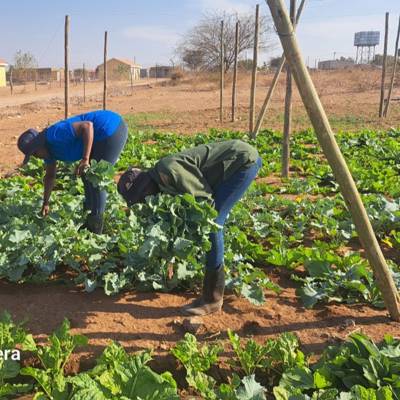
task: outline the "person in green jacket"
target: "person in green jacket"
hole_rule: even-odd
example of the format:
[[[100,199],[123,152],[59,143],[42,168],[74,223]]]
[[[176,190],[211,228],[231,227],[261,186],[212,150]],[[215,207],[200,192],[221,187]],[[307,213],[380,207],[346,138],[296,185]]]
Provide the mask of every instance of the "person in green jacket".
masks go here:
[[[118,191],[129,205],[144,202],[146,197],[161,192],[173,195],[188,193],[192,195],[197,199],[211,201],[218,213],[216,221],[219,225],[223,226],[232,208],[240,199],[256,176],[262,164],[256,148],[240,140],[230,140],[202,145],[171,155],[167,156],[158,161],[154,167],[146,171],[135,168],[129,168],[120,178],[118,185]],[[211,250],[207,253],[202,296],[183,309],[187,314],[196,315],[204,315],[219,311],[222,307],[225,284],[224,267],[224,238],[223,229],[210,234]]]

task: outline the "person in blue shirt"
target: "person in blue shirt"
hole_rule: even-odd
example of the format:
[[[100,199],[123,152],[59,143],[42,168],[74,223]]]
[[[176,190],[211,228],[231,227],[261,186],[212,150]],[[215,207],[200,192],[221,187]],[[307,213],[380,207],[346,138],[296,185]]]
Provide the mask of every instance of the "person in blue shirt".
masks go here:
[[[44,217],[50,212],[49,199],[55,183],[57,165],[57,161],[63,161],[69,163],[79,161],[76,171],[77,175],[83,178],[85,193],[84,209],[90,211],[84,227],[95,233],[101,234],[103,229],[103,214],[105,210],[107,196],[106,191],[98,189],[85,179],[84,173],[93,158],[95,161],[105,160],[115,165],[124,147],[128,134],[127,125],[119,114],[106,110],[99,110],[75,116],[58,122],[45,129],[40,133],[33,129],[28,130],[21,134],[18,140],[18,149],[25,154],[23,164],[27,163],[31,156],[44,159],[45,164],[44,193],[41,213]]]

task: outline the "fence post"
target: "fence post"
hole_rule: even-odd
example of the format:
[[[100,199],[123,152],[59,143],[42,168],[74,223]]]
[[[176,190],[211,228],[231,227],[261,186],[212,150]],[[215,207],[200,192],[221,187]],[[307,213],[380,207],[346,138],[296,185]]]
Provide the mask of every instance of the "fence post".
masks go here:
[[[83,101],[85,104],[86,100],[86,76],[85,63],[83,63],[83,68],[82,72],[83,76]]]
[[[238,60],[239,35],[239,21],[236,22],[235,33],[235,39],[234,60],[233,78],[232,91],[232,102],[231,121],[235,123],[236,115],[236,96],[237,76],[238,68],[237,64]]]
[[[280,62],[276,71],[272,82],[258,116],[255,128],[251,134],[251,136],[254,140],[258,134],[265,116],[268,107],[278,82],[284,65],[286,61],[285,54],[284,56],[284,52],[281,57]],[[296,26],[299,22],[300,18],[303,11],[306,0],[302,0],[297,12],[296,19]]]
[[[282,168],[281,173],[283,178],[288,178],[289,174],[290,150],[290,139],[292,128],[292,76],[290,66],[286,64],[287,79],[286,86],[285,108],[284,123],[283,141],[282,148]],[[296,0],[290,0],[290,13],[291,21],[293,25],[295,24]]]
[[[291,69],[305,107],[312,123],[320,144],[338,182],[347,206],[351,214],[359,237],[367,258],[373,270],[385,304],[392,318],[400,323],[400,298],[394,283],[393,278],[384,258],[358,191],[344,158],[336,141],[329,122],[309,73],[306,67],[299,48],[292,24],[287,12],[284,0],[266,0],[269,7],[287,59]]]
[[[10,89],[11,95],[13,95],[13,66],[10,67],[9,77]]]
[[[107,106],[107,49],[108,33],[109,32],[105,31],[104,40],[104,55],[103,82],[103,110],[105,110]]]
[[[224,26],[224,22],[222,19],[221,23],[220,40],[220,121],[222,124],[223,120],[223,102],[224,82],[224,47],[223,42]]]
[[[387,57],[388,43],[389,21],[389,14],[387,11],[385,19],[385,31],[384,48],[383,63],[382,68],[381,89],[381,93],[379,111],[379,117],[382,118],[383,116],[384,107],[385,95],[385,79],[386,75]]]
[[[399,48],[400,30],[400,16],[399,19],[398,28],[395,46],[395,49],[394,62],[391,80],[389,88],[388,97],[386,103],[384,112],[384,116],[387,117],[390,106],[393,88],[397,70]]]
[[[69,112],[69,26],[70,22],[69,17],[67,14],[65,17],[65,40],[64,51],[65,59],[64,76],[65,88],[64,86],[65,106],[65,118],[68,118]]]
[[[252,71],[251,91],[250,96],[250,103],[249,126],[249,133],[253,132],[254,127],[255,111],[255,107],[256,85],[257,70],[258,58],[258,52],[259,30],[259,4],[257,4],[256,7],[255,25],[254,38],[253,60]]]

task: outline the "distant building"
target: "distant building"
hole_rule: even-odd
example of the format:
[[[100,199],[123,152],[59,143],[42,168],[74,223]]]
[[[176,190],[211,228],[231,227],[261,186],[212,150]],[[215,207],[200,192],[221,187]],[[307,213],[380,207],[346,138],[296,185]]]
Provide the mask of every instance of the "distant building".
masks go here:
[[[107,75],[108,79],[113,80],[131,80],[131,76],[133,80],[140,80],[140,74],[141,66],[136,64],[133,61],[125,59],[113,58],[107,61]],[[104,73],[104,64],[100,64],[96,69],[96,75],[98,79],[103,79]]]
[[[146,78],[148,78],[149,74],[149,72],[147,68],[141,68],[140,71],[140,77],[141,79]]]
[[[97,79],[96,72],[95,70],[87,69],[85,67],[85,73],[86,81],[93,81]],[[73,74],[73,79],[76,81],[83,81],[83,68],[77,68],[79,69],[74,69]]]
[[[320,61],[318,64],[318,69],[325,70],[332,70],[345,69],[353,67],[355,65],[354,61],[346,60],[328,60],[326,61]]]
[[[0,87],[6,87],[7,83],[6,82],[6,68],[8,64],[7,64],[5,60],[1,59],[0,60]]]
[[[13,82],[18,83],[29,82],[33,82],[37,79],[37,82],[58,82],[64,78],[64,69],[61,68],[43,67],[41,68],[35,68],[13,69],[12,75],[13,79]]]
[[[149,69],[149,77],[152,78],[163,78],[170,77],[174,68],[171,66],[154,66]]]

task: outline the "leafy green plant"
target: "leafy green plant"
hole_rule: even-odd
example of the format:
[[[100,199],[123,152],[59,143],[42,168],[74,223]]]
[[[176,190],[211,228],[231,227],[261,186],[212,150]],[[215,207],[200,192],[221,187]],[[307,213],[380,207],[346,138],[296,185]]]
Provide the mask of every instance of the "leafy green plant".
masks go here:
[[[41,364],[41,368],[27,367],[21,369],[21,375],[29,376],[35,379],[39,389],[34,398],[40,400],[48,399],[63,400],[69,398],[70,391],[70,387],[64,373],[65,366],[76,347],[86,345],[88,340],[85,336],[79,335],[71,335],[70,330],[70,323],[66,318],[62,324],[49,338],[49,344],[44,346],[37,345],[32,341],[30,349],[39,359]]]
[[[200,346],[197,341],[196,337],[190,333],[186,333],[184,339],[176,344],[176,345],[170,352],[182,363],[186,370],[186,379],[189,385],[195,389],[198,393],[206,399],[217,399],[215,391],[216,387],[216,383],[215,379],[205,373],[218,361],[218,356],[222,349],[221,345],[216,345],[210,346],[206,345]]]
[[[164,373],[160,375],[156,373],[147,365],[151,358],[150,353],[146,351],[135,355],[128,355],[122,347],[115,343],[111,343],[104,351],[93,370],[68,379],[73,386],[72,395],[72,399],[86,399],[88,395],[100,400],[112,400],[116,398],[123,400],[179,400],[176,383],[169,372]]]
[[[17,346],[21,350],[30,350],[33,340],[32,335],[26,333],[22,326],[14,323],[11,318],[10,314],[4,311],[0,318],[0,351],[2,356],[0,358],[0,399],[15,395],[29,392],[33,386],[28,383],[21,383],[15,382],[15,378],[17,378],[20,372],[20,362],[8,355],[9,351],[17,350]]]

